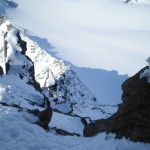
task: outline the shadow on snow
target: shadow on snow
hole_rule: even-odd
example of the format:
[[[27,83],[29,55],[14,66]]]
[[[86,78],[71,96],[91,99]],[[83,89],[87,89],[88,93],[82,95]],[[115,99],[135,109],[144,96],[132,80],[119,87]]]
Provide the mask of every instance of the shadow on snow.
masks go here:
[[[115,105],[121,103],[121,97],[122,93],[121,84],[129,77],[126,75],[119,75],[117,71],[113,70],[112,71],[108,71],[103,69],[97,69],[81,67],[78,67],[74,65],[69,62],[65,61],[66,64],[70,63],[73,69],[77,74],[81,80],[91,91],[96,97],[98,101],[100,104],[104,104]],[[42,38],[35,36],[28,35],[31,39],[37,42],[40,47],[44,49],[51,55],[58,59],[62,59],[56,56],[58,52],[55,52],[55,48],[49,43],[47,39]]]

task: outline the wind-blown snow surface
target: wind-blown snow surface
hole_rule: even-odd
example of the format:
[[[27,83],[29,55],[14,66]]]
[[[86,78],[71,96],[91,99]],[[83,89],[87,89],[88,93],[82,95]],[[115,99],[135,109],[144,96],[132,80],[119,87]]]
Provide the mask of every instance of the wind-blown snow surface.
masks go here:
[[[7,9],[6,11],[8,15],[15,23],[17,25],[27,30],[28,35],[35,40],[50,53],[67,61],[68,62],[73,64],[73,68],[78,74],[83,81],[100,101],[101,103],[110,104],[117,104],[121,102],[121,93],[122,95],[121,86],[122,83],[128,76],[122,76],[117,74],[127,74],[132,75],[135,73],[145,65],[145,60],[149,55],[150,41],[150,6],[148,0],[139,0],[138,2],[132,1],[132,3],[124,3],[125,0],[41,0],[19,0],[14,0],[19,6],[15,9]],[[112,70],[116,70],[115,75],[114,72],[108,72]],[[115,83],[110,82],[111,77]]]
[[[140,143],[136,143],[130,142],[124,139],[120,140],[113,139],[114,135],[108,135],[106,141],[106,136],[104,133],[92,138],[74,137],[67,137],[55,135],[45,132],[43,129],[36,125],[34,125],[30,123],[30,119],[34,120],[34,118],[28,115],[29,116],[23,116],[25,115],[21,112],[17,112],[17,110],[13,108],[5,107],[0,105],[0,149],[3,150],[14,150],[18,149],[23,150],[100,150],[136,150],[149,150],[150,146],[149,144]]]
[[[13,0],[19,5],[17,9],[8,9],[7,12],[9,16],[13,19],[16,24],[28,30],[30,35],[31,34],[44,38],[48,39],[48,42],[52,44],[52,46],[57,47],[54,51],[58,52],[58,56],[72,63],[77,66],[82,67],[98,68],[110,70],[116,70],[120,73],[127,74],[132,74],[137,72],[144,64],[145,59],[149,54],[150,40],[150,5],[136,5],[123,3],[123,0],[52,0],[32,0],[32,4],[30,0]]]

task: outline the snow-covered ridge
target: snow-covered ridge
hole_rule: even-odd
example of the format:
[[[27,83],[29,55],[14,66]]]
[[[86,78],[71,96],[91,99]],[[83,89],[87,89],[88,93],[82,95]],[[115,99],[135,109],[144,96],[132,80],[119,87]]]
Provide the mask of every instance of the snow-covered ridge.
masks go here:
[[[65,66],[63,61],[62,60],[58,60],[51,56],[45,51],[38,46],[36,42],[34,42],[24,35],[19,31],[10,23],[6,17],[2,16],[1,18],[0,39],[2,41],[0,46],[1,52],[0,54],[1,58],[1,64],[0,64],[3,69],[4,74],[17,74],[22,73],[27,76],[28,76],[24,71],[24,69],[17,70],[22,66],[26,66],[27,71],[28,70],[30,69],[32,65],[34,65],[34,71],[33,69],[35,79],[40,85],[41,88],[47,88],[52,89],[49,87],[56,85],[57,85],[56,89],[53,91],[51,90],[52,93],[55,93],[55,97],[60,98],[65,97],[65,100],[68,99],[71,101],[77,102],[79,101],[83,103],[85,101],[91,101],[91,100],[95,101],[96,100],[92,95],[90,91],[84,86],[76,75],[70,68],[69,66]],[[8,72],[6,67],[9,62],[11,66]],[[22,54],[18,54],[20,53],[24,53],[25,54],[25,58],[23,58]],[[28,58],[31,59],[31,62],[26,61]],[[21,50],[20,46],[22,46],[23,50]],[[65,88],[68,92],[67,94],[65,90],[64,91]],[[18,40],[20,40],[20,43],[18,43]],[[32,61],[33,64],[31,64]],[[63,95],[65,94],[66,96]]]
[[[100,114],[104,118],[108,117],[118,108],[114,106],[102,106],[98,104],[96,99],[87,87],[85,87],[76,74],[71,68],[70,66],[66,66],[62,60],[58,60],[50,55],[44,50],[39,47],[37,43],[31,40],[20,31],[4,16],[0,16],[0,71],[0,104],[9,107],[15,107],[18,109],[24,110],[23,115],[29,116],[28,111],[31,112],[34,110],[43,111],[51,106],[53,109],[53,113],[52,120],[48,127],[55,133],[59,134],[78,135],[78,136],[83,134],[84,125],[95,120],[99,118]],[[27,120],[33,120],[28,117]]]
[[[0,54],[1,60],[0,64],[1,68],[0,87],[0,102],[9,105],[17,105],[17,107],[28,109],[37,109],[42,110],[47,107],[48,107],[50,102],[55,112],[54,113],[52,121],[52,127],[67,129],[62,123],[57,122],[57,118],[62,116],[68,120],[74,120],[75,127],[73,127],[69,132],[76,133],[82,135],[83,125],[81,119],[85,119],[88,122],[97,119],[101,115],[103,117],[107,117],[116,110],[117,107],[105,106],[98,105],[96,98],[93,95],[87,87],[85,87],[76,74],[69,66],[65,66],[62,60],[58,60],[51,56],[45,51],[39,47],[37,43],[31,40],[15,27],[11,23],[5,16],[1,16],[0,19]],[[78,127],[80,132],[76,132]],[[107,108],[110,107],[110,109]]]
[[[69,66],[65,66],[63,61],[62,60],[58,60],[51,56],[45,51],[41,49],[38,45],[27,37],[22,34],[21,35],[21,39],[25,41],[27,44],[27,48],[26,55],[31,59],[34,64],[35,70],[35,79],[40,83],[41,87],[48,87],[55,84],[55,80],[57,80],[70,68]]]
[[[35,69],[35,73],[34,75],[36,80],[40,83],[41,87],[48,87],[55,84],[55,79],[58,79],[61,75],[65,73],[68,68],[69,70],[69,66],[65,66],[62,60],[59,61],[47,54],[46,51],[42,50],[36,43],[32,41],[21,33],[19,33],[21,37],[21,39],[25,41],[27,43],[27,47],[26,54],[32,61],[34,64]],[[13,27],[13,26],[5,17],[1,17],[1,31],[0,29],[1,35],[1,40],[0,38],[1,43],[0,48],[3,50],[4,45],[6,40],[9,42],[8,43],[7,45],[9,49],[7,53],[6,59],[7,59],[5,63],[5,61],[3,56],[5,52],[6,51],[3,51],[1,51],[1,66],[3,67],[4,73],[5,74],[6,74],[6,70],[5,65],[8,61],[9,57],[15,48],[16,49],[19,51],[21,51],[19,45],[18,47],[17,42],[18,40],[16,36],[18,31]],[[20,62],[14,60],[15,63],[19,63],[15,65],[19,65]],[[8,31],[7,40],[6,38],[5,40],[5,35]],[[10,30],[13,29],[14,28],[14,30]]]

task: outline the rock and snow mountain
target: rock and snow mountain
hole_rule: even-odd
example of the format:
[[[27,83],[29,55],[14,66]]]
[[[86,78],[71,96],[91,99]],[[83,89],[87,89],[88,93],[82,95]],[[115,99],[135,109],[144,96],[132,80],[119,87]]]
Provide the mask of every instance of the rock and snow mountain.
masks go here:
[[[126,80],[122,85],[123,93],[122,98],[122,102],[119,106],[117,112],[110,117],[106,119],[101,119],[97,120],[94,124],[92,123],[88,124],[85,128],[84,131],[84,135],[87,136],[91,136],[96,134],[100,132],[115,133],[117,138],[121,138],[124,137],[128,138],[133,141],[139,141],[147,143],[150,143],[150,103],[149,99],[150,95],[150,85],[149,80],[150,76],[149,72],[150,70],[150,66],[147,66],[141,70],[136,74],[132,77]],[[150,60],[148,57],[148,62],[149,64]]]
[[[112,112],[116,110],[117,106],[102,106],[98,104],[96,99],[88,89],[88,88],[84,86],[73,70],[69,66],[65,66],[62,60],[58,60],[51,56],[34,42],[27,37],[13,26],[5,16],[1,16],[0,19],[0,50],[1,48],[0,55],[1,76],[0,78],[1,84],[0,88],[1,94],[0,103],[3,105],[10,105],[15,106],[21,109],[29,110],[33,110],[37,109],[41,111],[51,106],[54,112],[53,113],[52,120],[50,124],[50,128],[52,128],[56,131],[61,134],[71,134],[82,135],[83,131],[84,125],[100,117],[101,114],[104,117],[108,117]],[[68,127],[68,123],[71,124],[73,123],[73,126]],[[112,108],[109,111],[109,107]]]
[[[113,150],[120,149],[124,150],[127,149],[133,149],[136,147],[137,150],[148,150],[150,146],[149,144],[137,143],[130,142],[124,139],[120,140],[114,139],[114,135],[99,134],[98,136],[91,138],[86,138],[82,137],[84,128],[88,123],[95,123],[95,120],[102,118],[107,118],[117,110],[117,106],[101,105],[94,95],[90,91],[80,80],[76,74],[69,65],[65,65],[63,61],[55,58],[50,55],[44,50],[39,47],[38,44],[30,39],[13,25],[6,16],[0,16],[0,149],[4,150],[7,149],[19,149],[26,150],[35,149],[40,150],[42,149],[47,150],[51,149],[53,150],[66,149],[73,150],[77,149],[85,150],[92,149],[96,150],[101,149],[109,149]],[[2,10],[3,7],[17,7],[17,4],[8,0],[2,0],[0,3],[0,12],[5,12],[5,9]],[[61,136],[59,135],[69,135],[67,136]]]
[[[100,103],[111,105],[115,105],[122,102],[120,98],[122,94],[121,85],[129,76],[133,75],[145,65],[145,60],[149,54],[149,50],[150,44],[149,40],[150,36],[150,22],[149,18],[150,10],[150,5],[144,2],[148,2],[148,0],[138,0],[137,2],[127,3],[123,3],[127,0],[41,0],[32,0],[32,2],[25,0],[12,0],[19,5],[17,8],[12,8],[6,7],[5,11],[10,19],[16,25],[23,29],[30,38],[35,41],[50,54],[69,63],[82,81],[92,92]]]

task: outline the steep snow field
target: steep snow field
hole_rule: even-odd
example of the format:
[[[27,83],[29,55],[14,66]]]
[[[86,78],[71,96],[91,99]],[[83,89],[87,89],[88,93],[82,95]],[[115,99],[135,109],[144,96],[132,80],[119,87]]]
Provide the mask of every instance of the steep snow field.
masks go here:
[[[129,4],[122,3],[123,0],[54,0],[42,0],[44,1],[36,0],[32,0],[32,4],[30,0],[13,0],[20,6],[16,9],[11,9],[7,10],[8,15],[13,19],[16,24],[24,28],[30,32],[27,33],[47,39],[49,43],[51,43],[54,48],[55,46],[54,52],[58,52],[57,56],[58,56],[66,60],[79,67],[84,67],[97,68],[109,70],[116,70],[122,74],[132,74],[136,73],[139,69],[145,65],[145,60],[149,54],[149,50],[150,44],[149,40],[150,36],[150,22],[149,18],[150,12],[149,6],[145,5]]]
[[[147,1],[140,0],[140,3],[133,1],[133,4],[122,3],[126,0],[41,0],[19,0],[14,0],[19,6],[15,9],[7,9],[6,11],[8,15],[15,24],[21,28],[25,29],[27,34],[33,39],[38,42],[40,46],[47,50],[51,54],[56,57],[62,58],[73,65],[73,69],[77,72],[82,81],[87,85],[94,94],[100,101],[101,103],[108,104],[117,104],[121,102],[121,96],[122,92],[120,87],[122,83],[128,76],[119,74],[127,74],[132,75],[147,64],[144,62],[149,55],[150,41],[149,43],[150,35],[150,3]],[[147,2],[147,6],[144,2]],[[110,71],[115,70],[117,71]]]

